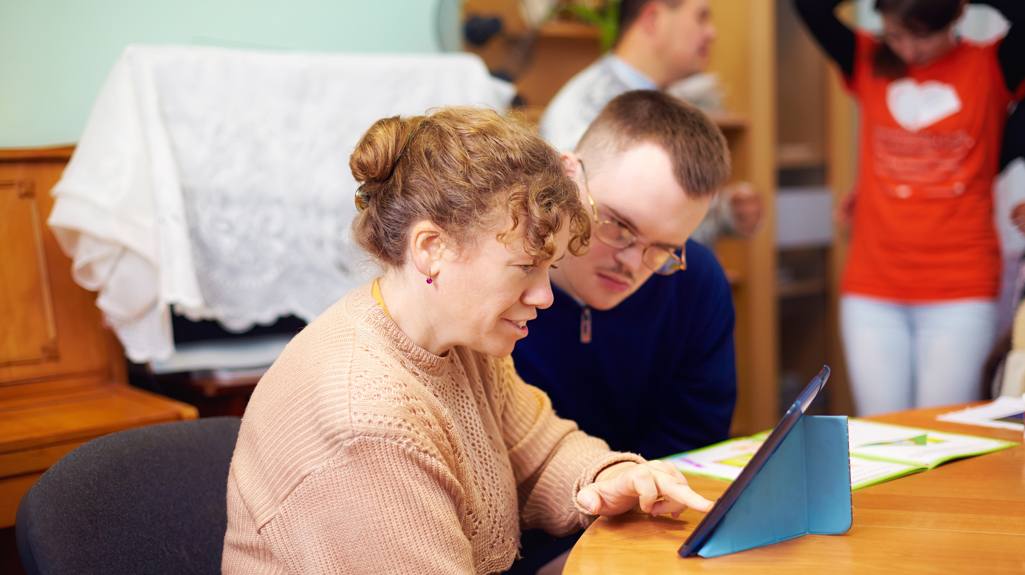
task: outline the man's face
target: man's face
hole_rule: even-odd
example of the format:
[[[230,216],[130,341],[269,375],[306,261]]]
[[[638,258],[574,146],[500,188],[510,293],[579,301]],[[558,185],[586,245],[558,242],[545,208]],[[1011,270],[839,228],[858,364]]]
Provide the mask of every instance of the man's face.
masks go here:
[[[658,52],[665,59],[664,64],[672,76],[669,83],[680,80],[702,71],[707,66],[710,56],[710,49],[717,33],[711,21],[711,15],[707,0],[684,0],[674,7],[657,2],[655,29],[655,39]]]
[[[587,165],[587,156],[579,158],[589,170],[586,187],[576,156],[570,153],[564,154],[568,171],[581,188],[581,198],[586,208],[590,208],[586,193],[588,188],[601,219],[612,219],[626,225],[639,240],[627,249],[616,249],[603,243],[592,235],[590,251],[581,257],[567,256],[551,274],[553,283],[567,293],[595,309],[604,310],[613,308],[637,290],[654,272],[641,261],[644,248],[653,245],[675,251],[680,250],[708,211],[711,198],[691,199],[676,181],[668,154],[659,145],[644,143],[603,161],[603,165]]]

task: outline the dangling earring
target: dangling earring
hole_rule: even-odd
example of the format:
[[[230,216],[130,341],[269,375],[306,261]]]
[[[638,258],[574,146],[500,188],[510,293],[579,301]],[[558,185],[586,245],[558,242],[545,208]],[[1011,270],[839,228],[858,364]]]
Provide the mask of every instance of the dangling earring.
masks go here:
[[[428,284],[432,284],[433,282],[432,278],[428,277],[426,280],[427,285]]]

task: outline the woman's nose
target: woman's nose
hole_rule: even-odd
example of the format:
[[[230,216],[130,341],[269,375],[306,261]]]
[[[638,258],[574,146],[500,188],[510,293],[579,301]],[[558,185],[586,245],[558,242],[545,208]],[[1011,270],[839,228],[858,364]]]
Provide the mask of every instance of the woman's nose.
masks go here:
[[[897,47],[896,51],[898,56],[906,63],[912,63],[916,62],[917,55],[917,51],[911,43],[905,41],[900,43]]]
[[[545,274],[543,279],[530,287],[524,294],[522,301],[525,305],[532,306],[542,309],[550,307],[554,301],[554,296],[551,288],[551,284],[547,274]]]

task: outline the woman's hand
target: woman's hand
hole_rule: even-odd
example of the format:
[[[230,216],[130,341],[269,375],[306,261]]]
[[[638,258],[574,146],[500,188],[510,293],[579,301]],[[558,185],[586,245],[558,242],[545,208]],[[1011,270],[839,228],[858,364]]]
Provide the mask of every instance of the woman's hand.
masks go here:
[[[856,193],[853,191],[848,191],[841,199],[838,206],[834,209],[834,219],[836,223],[844,227],[850,226],[853,220],[853,215],[856,198]]]
[[[689,507],[702,512],[712,509],[713,503],[694,492],[681,472],[672,464],[662,461],[649,461],[644,464],[625,462],[614,465],[602,471],[593,483],[582,489],[577,496],[577,503],[595,515],[619,515],[638,505],[643,512],[657,515],[669,513],[676,518]]]
[[[1019,233],[1025,234],[1025,202],[1023,202],[1014,207],[1011,212],[1011,219]]]
[[[722,191],[728,200],[729,209],[732,217],[733,226],[740,237],[749,238],[758,230],[763,214],[763,201],[756,191],[753,185],[747,182],[738,182],[728,186]]]

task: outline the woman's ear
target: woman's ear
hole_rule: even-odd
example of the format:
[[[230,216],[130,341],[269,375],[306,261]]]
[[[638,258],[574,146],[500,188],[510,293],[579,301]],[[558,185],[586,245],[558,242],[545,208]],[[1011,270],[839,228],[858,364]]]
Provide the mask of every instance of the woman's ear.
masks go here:
[[[576,182],[582,182],[582,170],[579,158],[574,152],[563,152],[561,155],[566,172],[569,177]]]
[[[562,152],[560,155],[562,159],[565,170],[570,177],[574,177],[574,172],[579,169],[579,165],[578,158],[574,152]]]
[[[417,271],[430,279],[438,273],[438,268],[445,250],[444,237],[441,229],[431,222],[423,219],[412,227],[409,237],[409,246],[410,258]]]

